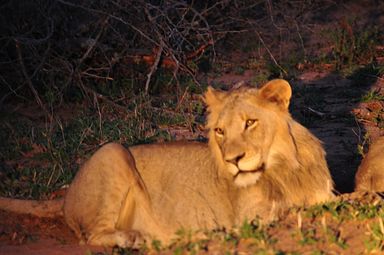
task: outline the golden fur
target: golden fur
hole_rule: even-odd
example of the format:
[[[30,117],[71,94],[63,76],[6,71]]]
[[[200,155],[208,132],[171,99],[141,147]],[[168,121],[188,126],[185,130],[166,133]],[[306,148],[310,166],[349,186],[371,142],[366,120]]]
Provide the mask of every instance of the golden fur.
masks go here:
[[[230,92],[216,91],[210,87],[204,96],[209,112],[207,124],[209,131],[209,144],[194,142],[177,142],[134,146],[127,149],[117,144],[108,144],[99,149],[81,168],[70,187],[65,198],[64,213],[67,222],[79,238],[90,244],[111,246],[118,245],[124,247],[137,245],[140,236],[146,239],[156,238],[166,242],[170,241],[174,232],[180,228],[195,229],[210,229],[220,227],[230,227],[260,215],[264,220],[272,219],[289,206],[303,206],[324,201],[332,197],[333,184],[325,160],[325,154],[320,142],[305,128],[292,119],[288,111],[291,89],[289,84],[283,80],[272,80],[260,89],[242,87]],[[0,208],[5,208],[0,199]]]
[[[380,137],[372,144],[370,146],[368,153],[366,154],[359,167],[355,179],[355,190],[358,191],[384,192],[384,137]]]

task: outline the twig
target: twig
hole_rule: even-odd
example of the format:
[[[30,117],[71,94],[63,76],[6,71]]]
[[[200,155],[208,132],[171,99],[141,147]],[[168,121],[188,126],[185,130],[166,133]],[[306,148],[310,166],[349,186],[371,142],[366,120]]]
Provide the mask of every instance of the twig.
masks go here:
[[[52,37],[54,30],[54,20],[50,18],[50,20],[49,18],[50,23],[47,30],[48,30],[47,34],[44,38],[36,39],[32,38],[28,38],[20,36],[16,38],[17,41],[22,42],[26,44],[39,44],[43,43],[47,41]]]
[[[94,96],[95,98],[100,99],[117,108],[124,111],[128,111],[129,110],[125,107],[115,103],[111,100],[109,99],[105,96],[83,85],[82,87],[84,90],[86,92]]]
[[[114,80],[112,77],[106,76],[105,77],[94,74],[89,73],[84,71],[84,72],[81,73],[82,75],[91,77],[96,79],[109,80],[111,81]]]
[[[15,39],[16,47],[16,51],[18,59],[19,64],[23,75],[36,100],[38,104],[42,109],[43,111],[49,115],[50,115],[48,111],[40,98],[26,70],[22,56],[20,43],[16,40]]]
[[[94,49],[99,40],[103,33],[107,23],[108,23],[109,18],[107,17],[103,22],[103,24],[99,32],[94,40],[90,40],[89,46],[88,48],[79,61],[78,67],[79,66],[83,63],[83,62],[89,55]]]
[[[279,69],[286,75],[288,74],[286,70],[278,64],[277,60],[274,57],[272,53],[267,46],[264,41],[262,37],[258,31],[256,29],[255,31],[260,41],[263,45],[266,50],[270,56],[272,60]]]
[[[1,74],[0,77],[0,81],[5,84],[6,84],[8,88],[10,91],[11,92],[7,93],[1,97],[0,102],[0,107],[2,107],[3,103],[8,96],[12,94],[13,94],[20,98],[24,100],[26,100],[26,97],[23,96],[18,94],[17,91],[17,90],[21,89],[24,85],[24,84],[19,85],[17,88],[13,89],[12,87]]]
[[[90,8],[80,5],[74,4],[64,0],[56,0],[59,2],[63,4],[68,6],[80,8],[89,12],[94,13],[105,15],[113,19],[131,27],[131,28],[137,32],[145,38],[151,42],[155,43],[155,41],[135,26],[132,24],[126,21],[122,18],[111,14],[107,12],[95,9]],[[112,3],[116,5],[116,3],[112,1]]]
[[[307,60],[307,56],[304,44],[304,41],[301,35],[299,26],[296,20],[294,22],[298,36],[300,40],[300,42],[304,55],[304,60]]]
[[[156,55],[155,61],[152,66],[149,73],[147,74],[147,78],[145,86],[145,93],[148,94],[149,90],[149,86],[151,79],[151,78],[153,74],[157,69],[157,67],[160,61],[161,56],[163,52],[164,44],[164,43],[161,39],[161,42]]]
[[[159,38],[160,43],[156,53],[156,57],[154,62],[151,68],[149,73],[147,74],[147,78],[145,86],[145,94],[148,94],[149,90],[149,86],[153,73],[156,71],[160,61],[161,56],[164,50],[165,45],[165,41],[163,37],[159,31],[155,30],[155,32]],[[147,8],[144,8],[144,10],[146,14],[148,19],[151,23],[155,25],[154,23],[154,19],[149,12]]]
[[[186,87],[186,88],[183,94],[176,107],[175,110],[177,113],[179,110],[179,109],[181,106],[188,93],[188,88],[190,87]]]
[[[322,112],[312,109],[314,108],[308,107],[307,108],[308,110],[316,115],[320,117],[324,117],[326,114]]]

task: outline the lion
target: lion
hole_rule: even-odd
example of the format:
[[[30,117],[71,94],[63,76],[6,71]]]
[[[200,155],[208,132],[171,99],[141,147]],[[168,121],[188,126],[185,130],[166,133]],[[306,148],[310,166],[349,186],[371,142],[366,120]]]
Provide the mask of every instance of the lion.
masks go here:
[[[384,137],[379,137],[375,142],[371,144],[368,152],[365,156],[360,165],[356,174],[355,179],[355,190],[358,191],[381,192],[384,192]]]
[[[243,86],[231,91],[220,91],[209,87],[204,96],[208,111],[207,124],[209,142],[173,142],[132,146],[127,149],[118,144],[112,143],[103,146],[81,167],[70,186],[64,199],[51,201],[27,201],[4,198],[0,199],[0,208],[18,212],[30,213],[41,216],[50,216],[63,213],[67,223],[81,241],[92,245],[130,247],[140,245],[141,240],[159,240],[166,244],[172,241],[175,232],[180,228],[194,230],[224,228],[229,228],[258,217],[267,222],[278,217],[283,211],[292,206],[306,206],[327,201],[333,197],[333,183],[328,169],[322,144],[311,132],[294,120],[289,113],[288,108],[292,92],[288,81],[277,79],[268,82],[260,88],[247,87]]]

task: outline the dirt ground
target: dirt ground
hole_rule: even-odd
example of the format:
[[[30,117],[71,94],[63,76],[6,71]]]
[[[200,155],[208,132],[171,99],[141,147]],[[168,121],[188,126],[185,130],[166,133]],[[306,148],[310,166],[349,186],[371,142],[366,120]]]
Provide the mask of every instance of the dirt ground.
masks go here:
[[[49,254],[68,254],[81,255],[88,254],[91,252],[108,252],[110,251],[100,247],[91,247],[82,245],[78,245],[78,240],[66,224],[63,218],[56,218],[52,219],[46,218],[39,218],[28,215],[17,215],[0,210],[0,254],[28,254],[32,255]]]
[[[376,101],[365,103],[360,103],[362,95],[371,90],[384,92],[384,82],[380,79],[375,80],[369,79],[357,85],[354,81],[329,72],[319,72],[310,71],[304,72],[291,82],[293,89],[293,96],[291,110],[293,117],[306,126],[324,142],[330,168],[335,181],[337,190],[341,193],[353,191],[353,178],[361,157],[357,153],[358,145],[363,143],[364,136],[367,131],[372,140],[384,134],[382,128],[378,127],[371,119],[378,114],[383,114],[384,102]],[[41,219],[26,215],[14,215],[0,210],[0,254],[79,254],[108,253],[112,252],[101,247],[91,247],[79,245],[75,237],[62,218],[52,219]],[[364,252],[364,246],[361,240],[367,230],[367,222],[351,222],[341,227],[344,229],[341,234],[354,247],[352,253],[359,254]],[[292,214],[281,221],[282,228],[272,230],[279,240],[277,248],[281,247],[282,250],[293,251],[298,249],[292,241],[292,230],[297,222],[297,214]],[[221,81],[226,81],[226,85],[230,87],[240,80],[245,80],[249,79],[251,71],[247,71],[244,76],[227,74],[221,77]],[[236,248],[237,252],[246,254],[249,245],[243,239]],[[330,253],[341,254],[345,252],[338,247],[327,246],[327,242],[318,244],[329,249]],[[304,254],[309,254],[312,249],[304,246],[299,251]],[[220,255],[223,248],[218,248]],[[309,221],[303,224],[314,224]]]

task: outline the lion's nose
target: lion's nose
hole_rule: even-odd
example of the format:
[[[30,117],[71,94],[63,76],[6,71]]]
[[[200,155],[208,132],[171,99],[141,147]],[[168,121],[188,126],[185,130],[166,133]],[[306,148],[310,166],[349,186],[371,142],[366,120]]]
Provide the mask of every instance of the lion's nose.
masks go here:
[[[241,161],[239,160],[245,156],[245,153],[241,153],[241,154],[234,156],[226,157],[225,161],[226,160],[228,162],[233,164],[237,166],[239,161]]]

